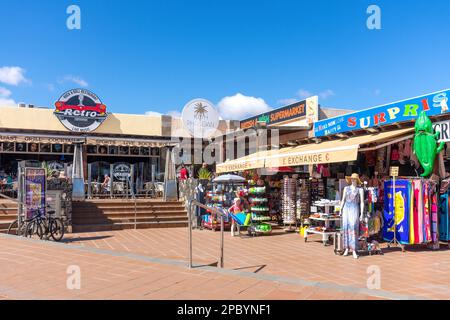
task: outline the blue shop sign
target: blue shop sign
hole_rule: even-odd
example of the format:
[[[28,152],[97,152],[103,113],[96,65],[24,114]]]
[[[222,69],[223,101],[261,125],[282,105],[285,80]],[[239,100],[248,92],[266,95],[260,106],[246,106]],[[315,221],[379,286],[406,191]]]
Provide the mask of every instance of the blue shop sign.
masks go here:
[[[421,111],[426,111],[427,115],[430,116],[449,113],[449,109],[447,104],[450,94],[450,89],[446,89],[441,91],[384,105],[360,111],[355,112],[332,118],[319,121],[314,124],[314,129],[315,137],[320,137],[333,134],[346,132],[354,130],[380,126],[415,119]]]

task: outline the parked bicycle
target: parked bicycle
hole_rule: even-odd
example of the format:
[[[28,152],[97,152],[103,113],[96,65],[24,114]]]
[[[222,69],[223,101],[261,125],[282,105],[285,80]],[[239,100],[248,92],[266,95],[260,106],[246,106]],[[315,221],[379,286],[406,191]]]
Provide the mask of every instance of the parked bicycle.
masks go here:
[[[8,234],[13,234],[15,229],[17,231],[17,235],[31,238],[36,237],[39,239],[47,239],[50,237],[55,241],[61,241],[64,235],[65,230],[64,225],[61,219],[55,216],[55,210],[47,210],[43,214],[42,211],[38,209],[32,209],[32,217],[21,222],[19,229],[18,225],[18,221],[17,219],[11,223],[8,229]]]

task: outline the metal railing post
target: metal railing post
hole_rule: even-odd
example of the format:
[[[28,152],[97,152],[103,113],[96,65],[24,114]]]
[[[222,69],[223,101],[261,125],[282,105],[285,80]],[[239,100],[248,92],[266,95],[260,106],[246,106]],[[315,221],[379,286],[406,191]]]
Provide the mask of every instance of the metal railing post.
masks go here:
[[[212,215],[213,214],[221,216],[220,217],[221,230],[220,243],[220,250],[218,264],[219,267],[222,268],[224,267],[224,217],[226,213],[223,209],[213,208],[215,207],[209,207],[197,201],[198,200],[191,199],[188,203],[188,261],[189,259],[188,265],[191,269],[193,265],[192,260],[192,208],[194,204],[197,207],[203,208],[210,211]]]
[[[189,200],[188,209],[188,260],[189,258],[188,265],[189,269],[193,268],[192,267],[192,208],[193,200]]]
[[[220,254],[219,263],[219,267],[222,268],[224,267],[224,215],[223,213],[220,215],[221,219],[221,232],[220,249]]]

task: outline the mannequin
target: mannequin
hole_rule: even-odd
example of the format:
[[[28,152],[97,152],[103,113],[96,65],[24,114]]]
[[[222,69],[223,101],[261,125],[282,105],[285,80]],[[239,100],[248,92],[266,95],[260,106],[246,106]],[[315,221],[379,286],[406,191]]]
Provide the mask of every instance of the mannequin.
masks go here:
[[[346,177],[347,182],[351,184],[345,187],[343,191],[341,203],[341,210],[343,225],[343,246],[345,250],[343,255],[347,256],[350,250],[352,250],[354,259],[358,259],[357,249],[359,230],[359,222],[362,221],[364,212],[364,193],[363,188],[360,187],[361,181],[358,174],[354,173],[350,177]]]

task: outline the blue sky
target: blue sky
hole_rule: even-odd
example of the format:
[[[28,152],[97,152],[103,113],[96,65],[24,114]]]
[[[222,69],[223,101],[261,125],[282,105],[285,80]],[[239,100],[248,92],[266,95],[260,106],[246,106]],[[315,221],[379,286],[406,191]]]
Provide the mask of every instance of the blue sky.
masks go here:
[[[50,0],[1,0],[0,27],[1,33],[0,68],[19,67],[15,82],[0,78],[0,101],[23,102],[49,107],[67,89],[83,86],[99,95],[112,112],[141,114],[150,111],[165,113],[181,110],[185,103],[194,98],[203,97],[219,105],[224,117],[239,117],[261,111],[310,94],[318,94],[320,105],[339,108],[362,109],[450,87],[450,43],[450,1],[394,0],[386,1],[345,0],[275,1],[253,0],[131,1],[97,0],[76,1]],[[381,7],[382,30],[369,30],[366,26],[367,8],[371,3]],[[66,9],[71,3],[81,7],[81,30],[68,30]]]

